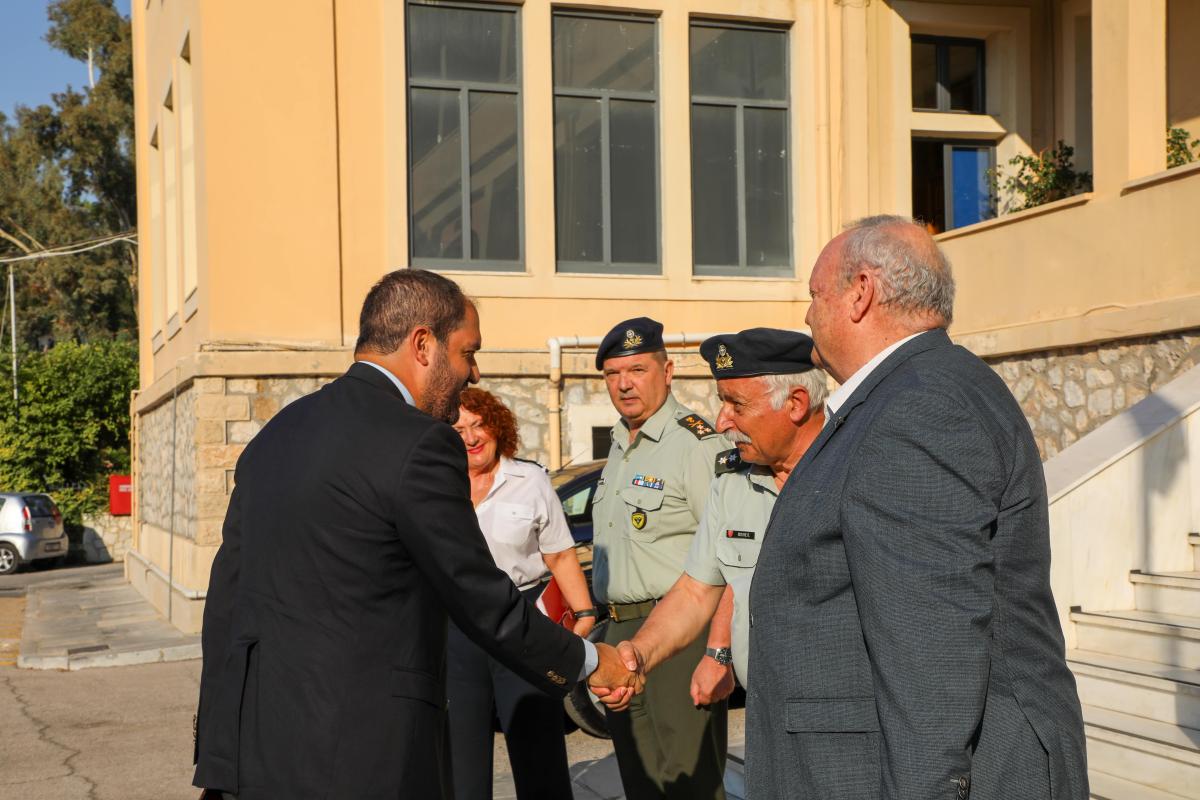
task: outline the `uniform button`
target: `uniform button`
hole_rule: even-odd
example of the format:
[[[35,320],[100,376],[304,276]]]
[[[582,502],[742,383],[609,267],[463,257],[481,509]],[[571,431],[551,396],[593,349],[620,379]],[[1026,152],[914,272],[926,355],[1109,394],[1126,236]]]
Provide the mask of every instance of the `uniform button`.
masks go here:
[[[750,626],[754,627],[755,622],[753,613],[751,612],[749,616]]]

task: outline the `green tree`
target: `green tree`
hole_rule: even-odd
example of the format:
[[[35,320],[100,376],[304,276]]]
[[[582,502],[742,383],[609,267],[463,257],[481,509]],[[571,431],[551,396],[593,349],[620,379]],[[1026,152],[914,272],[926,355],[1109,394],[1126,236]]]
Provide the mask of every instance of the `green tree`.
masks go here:
[[[52,494],[69,522],[78,524],[81,514],[102,507],[107,497],[107,475],[129,472],[130,393],[137,385],[137,345],[127,340],[103,340],[83,345],[65,341],[44,352],[34,352],[25,358],[19,369],[20,409],[15,408],[11,392],[4,392],[0,401],[0,487],[8,491],[44,491]]]
[[[118,14],[111,0],[56,0],[49,4],[47,42],[71,57],[94,66],[99,73],[92,86],[92,70],[80,71],[89,85],[78,91],[70,86],[52,96],[52,104],[17,108],[12,121],[0,113],[0,259],[73,242],[82,241],[133,229],[136,217],[133,129],[132,48],[129,20]],[[136,248],[124,243],[68,257],[22,262],[17,266],[17,300],[20,337],[31,348],[47,335],[59,341],[87,341],[136,332]]]

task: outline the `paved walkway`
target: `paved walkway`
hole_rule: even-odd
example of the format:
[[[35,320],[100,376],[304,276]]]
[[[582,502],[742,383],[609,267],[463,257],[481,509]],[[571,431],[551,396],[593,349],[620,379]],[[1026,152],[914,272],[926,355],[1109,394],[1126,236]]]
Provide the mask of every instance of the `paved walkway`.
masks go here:
[[[146,600],[125,582],[121,565],[112,565],[85,571],[71,571],[57,580],[50,575],[26,587],[24,624],[17,663],[20,668],[72,670],[106,666],[123,666],[200,658],[200,636],[183,634],[165,621]]]

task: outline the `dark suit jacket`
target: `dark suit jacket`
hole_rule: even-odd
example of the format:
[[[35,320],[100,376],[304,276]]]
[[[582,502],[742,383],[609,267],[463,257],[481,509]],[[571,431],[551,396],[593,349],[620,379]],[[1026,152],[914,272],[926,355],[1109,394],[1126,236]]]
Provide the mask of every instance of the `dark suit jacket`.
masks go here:
[[[752,584],[746,772],[750,797],[774,800],[910,800],[970,798],[977,800],[1086,800],[1088,794],[1083,727],[1075,682],[1065,663],[1063,637],[1050,589],[1047,500],[1042,465],[1027,422],[1005,384],[984,363],[937,330],[920,335],[892,353],[838,409],[788,480],[776,504]]]
[[[407,405],[388,378],[370,365],[356,364],[342,378],[284,408],[249,444],[239,461],[222,544],[213,566],[204,617],[202,675],[198,723],[196,785],[236,793],[240,800],[267,798],[433,798],[450,796],[445,690],[447,614],[490,654],[542,688],[559,693],[575,682],[584,659],[582,641],[535,610],[493,562],[471,505],[464,447],[452,428]]]

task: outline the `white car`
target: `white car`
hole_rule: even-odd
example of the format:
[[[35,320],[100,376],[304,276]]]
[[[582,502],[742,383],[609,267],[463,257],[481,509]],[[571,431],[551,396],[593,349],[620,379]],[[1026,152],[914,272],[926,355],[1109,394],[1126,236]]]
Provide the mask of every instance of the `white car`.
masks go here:
[[[0,575],[13,573],[23,565],[39,559],[64,559],[68,552],[68,541],[61,514],[49,495],[32,493],[0,493]]]

